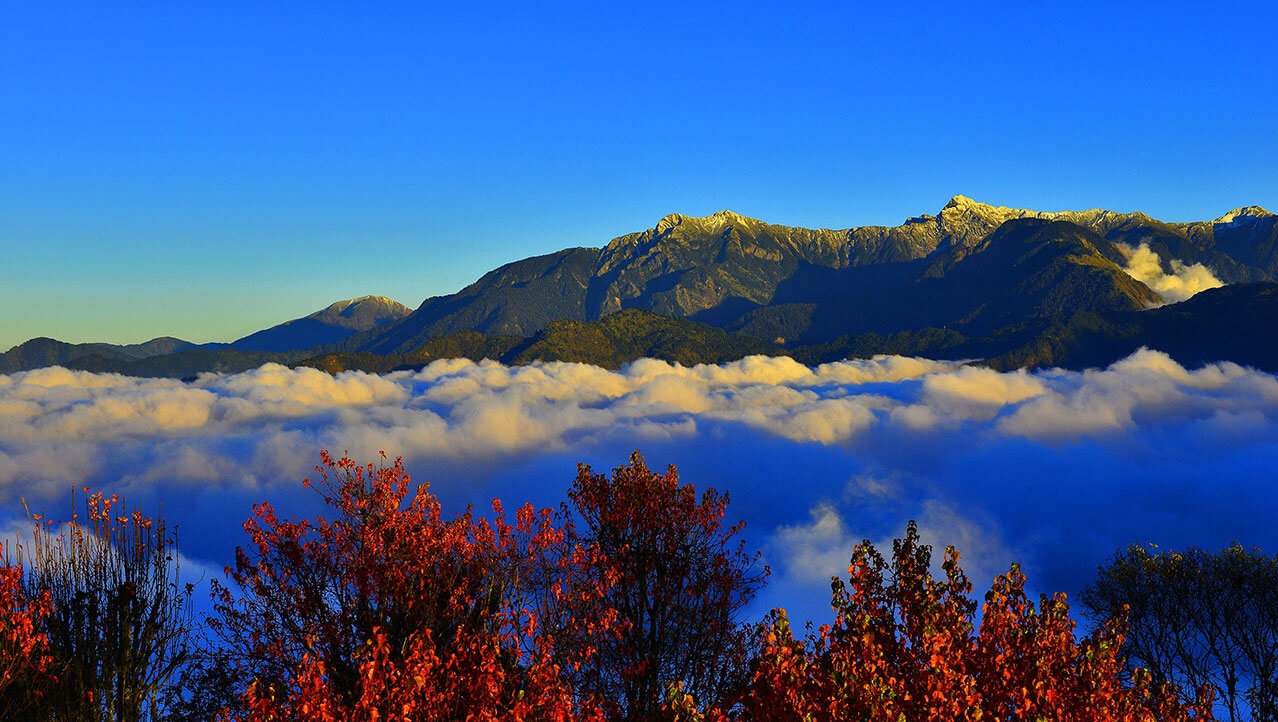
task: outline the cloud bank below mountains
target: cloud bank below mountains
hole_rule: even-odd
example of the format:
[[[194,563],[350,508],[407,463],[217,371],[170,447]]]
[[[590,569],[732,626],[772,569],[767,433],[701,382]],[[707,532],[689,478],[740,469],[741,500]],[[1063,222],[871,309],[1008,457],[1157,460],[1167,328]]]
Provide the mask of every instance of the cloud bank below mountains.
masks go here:
[[[654,469],[674,462],[685,480],[730,491],[732,517],[746,519],[750,545],[762,549],[775,575],[760,605],[780,604],[817,618],[828,599],[828,577],[845,569],[853,545],[864,537],[886,545],[916,518],[927,542],[957,545],[978,588],[1019,560],[1042,590],[1078,591],[1111,553],[1130,543],[1220,546],[1232,540],[1278,552],[1272,469],[1278,464],[1278,378],[1226,362],[1188,371],[1161,353],[1143,350],[1105,370],[1003,373],[945,362],[887,356],[807,368],[790,359],[754,357],[720,366],[685,367],[644,359],[615,372],[579,364],[551,363],[519,367],[462,360],[437,361],[419,372],[329,374],[272,365],[238,375],[204,375],[191,384],[47,368],[0,378],[0,516],[20,514],[19,497],[57,511],[71,485],[86,485],[165,505],[166,514],[184,527],[183,550],[194,557],[224,562],[243,537],[238,529],[252,502],[270,498],[288,513],[315,513],[316,501],[299,489],[322,448],[372,461],[379,450],[403,456],[417,481],[428,481],[451,509],[492,499],[553,505],[563,499],[579,460],[604,470],[622,463],[632,449],[642,448]]]

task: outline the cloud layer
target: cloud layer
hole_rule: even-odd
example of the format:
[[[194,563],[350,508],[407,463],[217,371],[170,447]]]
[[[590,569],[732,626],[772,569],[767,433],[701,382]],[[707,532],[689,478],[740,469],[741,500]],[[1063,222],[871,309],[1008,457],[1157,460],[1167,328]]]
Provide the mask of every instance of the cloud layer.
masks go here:
[[[1278,378],[1225,362],[1188,371],[1161,353],[1143,350],[1104,370],[1003,373],[945,362],[887,356],[807,368],[789,359],[754,357],[720,366],[685,367],[644,359],[617,371],[561,362],[519,367],[454,359],[384,376],[268,366],[239,375],[204,375],[192,383],[93,374],[53,368],[0,377],[0,523],[20,513],[19,497],[57,509],[71,484],[97,487],[165,505],[166,513],[186,529],[184,549],[192,557],[225,562],[251,502],[269,498],[293,513],[312,513],[317,502],[298,489],[323,448],[371,461],[379,450],[404,457],[417,480],[427,480],[452,508],[493,498],[552,505],[563,499],[578,460],[606,469],[621,463],[631,449],[644,449],[652,466],[678,465],[685,480],[730,491],[733,516],[746,519],[750,543],[764,551],[775,577],[761,604],[781,604],[817,617],[828,598],[828,577],[845,569],[853,545],[864,537],[886,545],[916,518],[927,542],[958,547],[978,587],[1016,559],[1043,588],[1077,592],[1106,557],[1129,543],[1220,546],[1233,539],[1278,551],[1272,471],[1278,461]]]

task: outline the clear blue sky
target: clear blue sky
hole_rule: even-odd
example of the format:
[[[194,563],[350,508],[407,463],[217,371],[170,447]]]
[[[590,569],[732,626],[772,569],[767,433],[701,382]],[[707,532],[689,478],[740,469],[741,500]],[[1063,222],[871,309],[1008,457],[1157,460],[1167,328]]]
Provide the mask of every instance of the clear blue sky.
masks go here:
[[[115,4],[5,3],[0,16],[0,350],[39,334],[71,341],[135,342],[166,334],[198,341],[231,339],[348,297],[381,293],[414,307],[428,296],[452,292],[500,263],[569,246],[603,244],[616,235],[649,227],[666,213],[706,214],[724,207],[777,223],[829,227],[898,223],[908,216],[935,211],[954,193],[1019,207],[1140,209],[1167,220],[1209,219],[1242,204],[1278,205],[1278,12],[1269,4],[1091,3],[804,4],[800,9],[739,3],[476,3],[330,4],[124,2]]]

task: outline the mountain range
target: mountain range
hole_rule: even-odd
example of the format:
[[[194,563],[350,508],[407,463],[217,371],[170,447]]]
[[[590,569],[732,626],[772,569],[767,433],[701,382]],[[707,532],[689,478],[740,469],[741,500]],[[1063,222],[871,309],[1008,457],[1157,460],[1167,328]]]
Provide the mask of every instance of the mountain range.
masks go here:
[[[781,227],[724,210],[706,217],[667,215],[649,229],[615,238],[601,248],[572,248],[503,265],[456,293],[428,298],[414,311],[379,296],[344,301],[224,345],[197,346],[175,339],[157,339],[142,345],[68,344],[37,338],[0,355],[0,373],[53,364],[142,375],[188,376],[201,371],[247,369],[269,360],[339,371],[350,367],[372,370],[413,367],[443,356],[490,357],[517,364],[539,359],[582,360],[612,367],[644,355],[687,363],[720,361],[753,353],[789,354],[808,363],[884,352],[981,359],[996,367],[1105,364],[1133,343],[1158,347],[1201,361],[1239,359],[1267,368],[1278,363],[1271,332],[1278,258],[1278,217],[1256,206],[1238,208],[1208,222],[1166,223],[1142,214],[1101,210],[1046,212],[991,206],[957,195],[935,215],[920,215],[893,227],[871,226],[837,230]],[[1221,284],[1183,303],[1165,304]]]
[[[411,314],[411,309],[390,299],[377,296],[366,296],[356,299],[339,301],[311,314],[254,333],[227,344],[221,343],[197,344],[170,337],[157,338],[142,344],[120,345],[105,343],[70,344],[47,338],[32,339],[0,355],[0,374],[56,365],[103,371],[115,371],[145,376],[172,376],[165,368],[171,365],[195,372],[245,370],[270,361],[308,357],[303,350],[343,341],[355,333],[380,327]]]

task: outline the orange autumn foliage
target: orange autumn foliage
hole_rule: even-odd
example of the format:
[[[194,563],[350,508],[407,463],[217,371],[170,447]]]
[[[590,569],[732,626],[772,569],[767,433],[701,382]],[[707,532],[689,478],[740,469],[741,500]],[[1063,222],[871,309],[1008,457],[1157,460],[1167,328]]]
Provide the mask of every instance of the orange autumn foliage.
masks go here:
[[[43,620],[51,613],[51,603],[47,591],[35,599],[25,595],[22,586],[23,569],[19,566],[10,564],[2,544],[0,544],[0,559],[4,560],[0,568],[0,719],[8,719],[24,709],[40,695],[46,683],[52,681],[51,672],[54,661],[50,653],[48,637],[43,630]]]
[[[769,570],[759,564],[759,554],[748,555],[740,535],[745,525],[724,526],[729,496],[709,487],[700,491],[680,479],[673,464],[662,474],[649,469],[641,453],[633,452],[628,463],[605,476],[582,464],[567,497],[582,521],[588,539],[596,545],[616,577],[602,600],[618,616],[618,634],[582,640],[595,651],[578,677],[582,686],[604,700],[611,719],[648,720],[659,716],[667,687],[677,681],[698,698],[712,703],[736,693],[747,677],[749,628],[740,621],[744,609],[764,584]]]
[[[1122,619],[1079,639],[1063,594],[1030,601],[1018,566],[996,579],[983,604],[974,598],[955,549],[947,548],[940,578],[931,576],[931,548],[921,544],[913,522],[887,560],[867,542],[856,547],[846,579],[833,582],[833,622],[802,638],[796,637],[784,610],[774,610],[748,649],[733,617],[763,581],[735,537],[739,527],[721,527],[728,499],[711,491],[700,497],[674,473],[653,474],[638,454],[608,477],[581,466],[569,498],[588,530],[580,537],[566,516],[524,505],[509,522],[497,501],[488,519],[466,512],[448,518],[427,486],[414,487],[400,462],[376,467],[324,455],[315,484],[334,517],[284,521],[265,503],[245,525],[253,544],[228,571],[239,592],[222,589],[217,624],[243,678],[252,680],[227,718],[248,722],[592,721],[623,719],[731,722],[906,721],[1194,722],[1212,719],[1207,693],[1188,706],[1144,671],[1125,671]],[[698,669],[726,668],[731,685],[699,685]],[[695,636],[693,655],[669,631]],[[653,679],[666,689],[664,703],[651,701]],[[723,624],[715,636],[699,618]]]
[[[970,584],[959,566],[959,553],[948,547],[943,565],[945,579],[934,579],[929,572],[931,549],[920,543],[912,522],[904,539],[895,542],[890,563],[866,541],[855,550],[847,584],[836,579],[833,597],[834,621],[806,639],[796,639],[783,609],[774,611],[766,627],[751,683],[735,705],[702,713],[681,689],[672,690],[671,705],[681,720],[753,720],[783,722],[830,720],[936,722],[958,720],[1050,720],[1054,722],[1182,722],[1211,719],[1209,695],[1201,694],[1193,706],[1178,702],[1175,688],[1154,686],[1148,673],[1138,670],[1129,680],[1124,676],[1122,622],[1118,620],[1077,642],[1064,595],[1043,597],[1036,606],[1024,593],[1025,577],[1016,566],[995,581],[984,603],[978,627]]]
[[[248,722],[275,720],[544,720],[556,722],[599,719],[597,707],[576,695],[561,673],[561,664],[583,664],[592,654],[590,647],[574,647],[574,660],[556,660],[555,633],[561,629],[607,635],[612,619],[597,603],[611,577],[597,562],[593,550],[576,543],[570,525],[559,523],[550,511],[521,507],[511,524],[496,500],[492,519],[475,518],[470,510],[449,520],[425,484],[413,489],[400,461],[381,468],[323,455],[316,484],[336,519],[281,521],[269,504],[259,505],[247,525],[254,551],[240,550],[230,575],[240,588],[240,596],[222,589],[217,626],[237,651],[241,670],[253,679],[234,718]]]
[[[463,631],[446,652],[436,647],[428,631],[411,635],[404,647],[396,650],[379,630],[361,652],[357,693],[348,700],[335,693],[327,676],[328,669],[321,657],[306,657],[286,690],[271,689],[255,681],[244,698],[245,711],[238,719],[268,722],[295,720],[306,722],[336,722],[446,720],[533,722],[603,721],[601,710],[579,705],[547,656],[535,656],[516,667],[507,656],[509,640]]]

